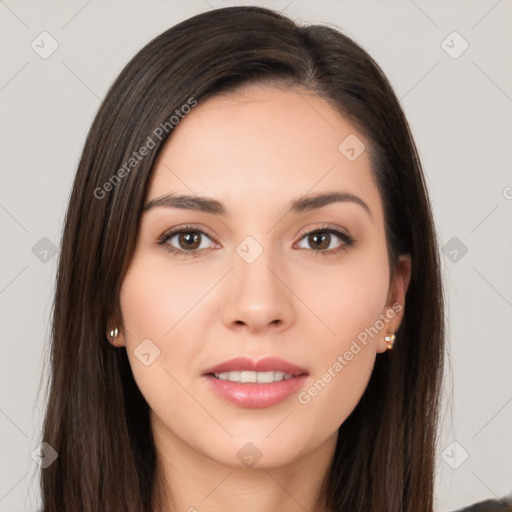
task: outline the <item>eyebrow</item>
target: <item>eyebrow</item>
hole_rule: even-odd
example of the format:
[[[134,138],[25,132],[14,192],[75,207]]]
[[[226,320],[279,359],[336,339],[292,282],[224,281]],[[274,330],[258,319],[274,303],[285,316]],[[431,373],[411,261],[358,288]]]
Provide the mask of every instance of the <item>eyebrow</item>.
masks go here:
[[[147,211],[157,207],[177,208],[203,212],[224,216],[229,216],[228,212],[222,203],[212,198],[189,195],[179,195],[170,193],[153,199],[146,204],[143,211]],[[298,199],[291,201],[289,208],[292,213],[300,213],[317,209],[333,203],[340,202],[344,203],[348,202],[356,204],[360,206],[372,217],[372,212],[366,203],[359,197],[351,193],[333,191],[335,192],[319,193],[307,196],[303,196]]]

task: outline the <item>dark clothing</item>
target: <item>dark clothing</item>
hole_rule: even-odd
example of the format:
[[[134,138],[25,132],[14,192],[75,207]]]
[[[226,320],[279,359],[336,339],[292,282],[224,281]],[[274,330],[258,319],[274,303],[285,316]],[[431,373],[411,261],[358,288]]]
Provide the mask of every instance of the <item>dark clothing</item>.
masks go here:
[[[488,500],[476,503],[466,508],[460,509],[455,512],[512,512],[512,495],[502,498],[498,500]]]

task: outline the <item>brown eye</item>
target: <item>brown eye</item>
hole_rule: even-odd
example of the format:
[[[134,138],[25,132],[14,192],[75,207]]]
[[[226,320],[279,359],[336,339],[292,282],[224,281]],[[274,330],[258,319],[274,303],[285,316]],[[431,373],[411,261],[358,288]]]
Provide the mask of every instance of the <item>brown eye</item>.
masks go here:
[[[215,244],[209,235],[201,229],[189,227],[182,227],[163,234],[159,239],[158,243],[163,246],[172,253],[179,255],[192,255],[190,256],[200,255],[204,249],[211,249]]]
[[[299,247],[305,249],[310,249],[314,252],[324,255],[331,255],[347,249],[353,245],[355,241],[350,235],[336,229],[330,228],[321,228],[305,234],[299,243]]]

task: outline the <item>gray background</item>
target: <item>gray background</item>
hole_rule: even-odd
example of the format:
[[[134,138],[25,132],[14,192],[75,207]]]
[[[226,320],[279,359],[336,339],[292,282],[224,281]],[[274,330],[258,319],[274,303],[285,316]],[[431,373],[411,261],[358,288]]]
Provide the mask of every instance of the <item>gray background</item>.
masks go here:
[[[509,0],[450,2],[419,1],[380,2],[283,0],[257,3],[282,11],[301,22],[323,22],[340,28],[371,53],[390,79],[412,127],[426,173],[442,245],[447,294],[450,341],[441,439],[438,458],[437,510],[447,511],[478,500],[506,495],[512,491],[512,344],[511,214],[512,204],[512,113],[511,4]],[[52,250],[58,246],[68,195],[88,128],[109,85],[129,59],[148,41],[177,22],[205,10],[245,2],[198,1],[85,1],[47,2],[0,0],[0,32],[3,62],[0,70],[1,156],[0,222],[2,241],[0,280],[1,333],[2,337],[0,419],[2,465],[0,469],[0,511],[36,511],[39,501],[37,474],[39,467],[30,455],[39,446],[44,394],[38,391],[48,378],[42,373],[57,260]],[[40,40],[45,30],[58,42],[58,49],[45,60],[30,46],[33,41],[48,50],[50,39]],[[470,47],[459,55],[466,40]],[[464,40],[451,35],[456,30]]]

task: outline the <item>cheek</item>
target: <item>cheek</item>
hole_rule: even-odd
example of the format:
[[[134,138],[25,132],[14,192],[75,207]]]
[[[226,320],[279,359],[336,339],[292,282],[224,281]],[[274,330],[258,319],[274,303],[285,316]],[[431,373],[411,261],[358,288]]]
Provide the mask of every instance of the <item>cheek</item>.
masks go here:
[[[371,258],[358,260],[337,270],[324,275],[317,272],[314,277],[308,277],[310,282],[306,289],[312,290],[307,299],[311,309],[316,311],[328,329],[323,329],[323,334],[315,344],[314,367],[309,383],[302,394],[298,396],[298,401],[311,415],[314,420],[313,428],[324,430],[328,424],[332,431],[340,426],[355,408],[365,390],[371,375],[375,361],[378,339],[385,327],[380,315],[384,314],[389,282],[389,274],[387,268],[387,258],[380,256],[381,252],[375,252]]]
[[[327,268],[311,270],[300,277],[301,283],[302,296],[312,312],[320,319],[326,328],[322,330],[325,334],[323,346],[331,352],[335,350],[342,350],[346,343],[371,326],[379,319],[379,315],[385,312],[385,306],[389,288],[389,274],[387,264],[387,259],[377,252],[371,257],[363,257],[355,256],[337,268]]]
[[[375,329],[383,303],[375,300],[371,294],[356,293],[347,301],[345,296],[339,299],[338,308],[332,311],[331,324],[335,334],[330,333],[319,340],[312,355],[312,371],[308,384],[298,396],[298,402],[311,420],[312,432],[335,431],[352,412],[362,396],[370,379],[377,354],[376,342],[381,332]]]
[[[201,339],[200,331],[203,326],[197,322],[192,323],[187,321],[194,315],[194,307],[204,290],[204,283],[193,285],[195,281],[185,272],[170,272],[157,259],[146,256],[139,258],[136,253],[123,283],[120,294],[120,302],[123,320],[126,349],[134,377],[142,393],[150,404],[157,397],[162,395],[162,389],[171,388],[175,385],[172,376],[182,380],[182,372],[190,368],[199,349],[195,340]]]
[[[298,395],[298,403],[309,420],[308,425],[312,433],[322,434],[336,431],[352,412],[360,400],[370,379],[375,358],[375,351],[369,346],[351,344],[344,350],[335,351],[328,357],[329,362],[317,373],[313,375],[305,389]]]
[[[160,256],[147,255],[135,257],[126,276],[121,289],[120,296],[121,308],[126,329],[129,334],[127,341],[132,344],[143,338],[151,338],[158,344],[169,345],[169,341],[186,325],[189,339],[193,337],[195,325],[189,325],[188,318],[193,314],[199,300],[207,288],[207,280],[199,279],[193,269],[181,266],[172,270],[164,264],[165,259]]]

